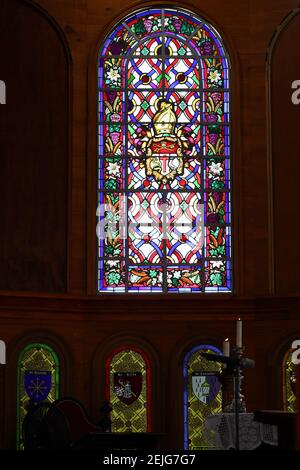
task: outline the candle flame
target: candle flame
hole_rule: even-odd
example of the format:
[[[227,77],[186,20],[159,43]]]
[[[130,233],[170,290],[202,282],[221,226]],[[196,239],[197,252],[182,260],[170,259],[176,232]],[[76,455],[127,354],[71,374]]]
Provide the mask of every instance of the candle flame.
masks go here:
[[[229,338],[226,338],[225,341],[228,342],[229,340]]]
[[[238,318],[238,321],[241,321],[241,318]]]

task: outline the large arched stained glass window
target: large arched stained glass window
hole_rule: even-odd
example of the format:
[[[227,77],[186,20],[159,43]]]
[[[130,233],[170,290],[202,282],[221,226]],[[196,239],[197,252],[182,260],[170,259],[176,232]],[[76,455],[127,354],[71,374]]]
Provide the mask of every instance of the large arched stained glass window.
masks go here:
[[[209,345],[200,345],[195,347],[185,356],[183,366],[184,390],[184,449],[198,450],[205,449],[213,449],[215,446],[215,436],[213,432],[208,429],[203,430],[203,425],[207,417],[211,415],[222,411],[222,395],[220,377],[221,367],[219,363],[209,361],[202,356],[200,352],[208,352],[218,354],[222,354],[216,347]]]
[[[22,424],[30,404],[37,404],[45,401],[52,402],[59,398],[59,380],[60,376],[59,367],[59,360],[57,355],[52,348],[45,344],[37,343],[31,343],[22,350],[19,356],[17,370],[17,449],[23,449],[22,432]]]
[[[284,357],[282,365],[283,389],[283,407],[285,411],[292,412],[296,412],[297,410],[296,403],[297,405],[296,394],[296,365],[292,361],[292,355],[295,350],[291,349],[287,351]]]
[[[150,410],[151,401],[150,364],[148,359],[144,352],[137,348],[132,346],[124,346],[112,352],[106,362],[106,397],[112,406],[111,416],[113,432],[146,432],[151,431],[151,408]]]
[[[185,10],[167,8],[142,10],[126,18],[116,26],[104,42],[99,54],[98,75],[98,207],[97,211],[98,259],[98,292],[230,292],[232,288],[231,273],[231,235],[230,178],[229,61],[220,36],[213,27],[194,14]]]

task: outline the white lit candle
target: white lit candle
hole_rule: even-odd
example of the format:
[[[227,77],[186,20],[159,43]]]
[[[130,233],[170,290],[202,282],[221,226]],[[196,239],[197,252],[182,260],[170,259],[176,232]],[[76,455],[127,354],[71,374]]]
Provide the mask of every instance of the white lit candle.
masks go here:
[[[236,345],[238,348],[242,348],[242,321],[240,318],[237,320],[236,339]]]
[[[223,342],[223,356],[229,357],[230,355],[230,343],[228,338],[226,338]]]

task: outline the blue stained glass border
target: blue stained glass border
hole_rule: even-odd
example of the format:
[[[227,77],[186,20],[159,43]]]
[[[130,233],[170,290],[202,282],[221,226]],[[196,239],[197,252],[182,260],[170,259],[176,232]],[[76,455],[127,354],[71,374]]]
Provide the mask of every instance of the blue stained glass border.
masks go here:
[[[194,347],[185,355],[183,362],[183,393],[184,415],[184,450],[189,450],[189,445],[188,441],[189,437],[188,428],[188,367],[191,356],[195,353],[201,350],[209,350],[214,352],[219,355],[223,354],[217,347],[210,345],[201,344]]]

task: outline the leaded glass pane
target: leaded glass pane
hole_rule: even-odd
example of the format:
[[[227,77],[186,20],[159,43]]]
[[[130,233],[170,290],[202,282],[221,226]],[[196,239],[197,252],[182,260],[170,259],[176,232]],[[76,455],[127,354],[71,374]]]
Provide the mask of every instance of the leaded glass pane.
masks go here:
[[[110,402],[112,406],[111,418],[113,432],[147,432],[151,430],[150,399],[151,386],[150,381],[150,366],[148,360],[142,351],[130,348],[125,348],[114,352],[107,361],[106,368],[107,398]]]
[[[59,398],[59,360],[52,348],[45,344],[33,343],[25,347],[20,354],[18,362],[17,373],[17,449],[23,449],[22,434],[22,424],[28,410],[28,405],[44,402],[52,402]]]
[[[215,437],[213,431],[205,430],[205,436],[203,430],[203,424],[208,416],[222,411],[222,396],[220,379],[221,367],[219,363],[209,361],[202,356],[200,352],[206,352],[220,354],[222,353],[216,348],[209,345],[201,345],[192,349],[185,357],[183,366],[184,388],[184,449],[194,450],[213,449],[215,445]]]
[[[292,361],[292,355],[295,350],[289,350],[286,354],[284,358],[283,365],[283,392],[284,406],[284,410],[290,412],[297,412],[296,387],[296,365]]]
[[[231,242],[230,125],[229,62],[220,37],[213,27],[194,14],[185,10],[168,8],[141,10],[120,22],[106,39],[100,51],[98,67],[98,222],[98,292],[230,292],[232,288]]]

